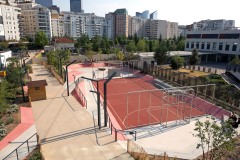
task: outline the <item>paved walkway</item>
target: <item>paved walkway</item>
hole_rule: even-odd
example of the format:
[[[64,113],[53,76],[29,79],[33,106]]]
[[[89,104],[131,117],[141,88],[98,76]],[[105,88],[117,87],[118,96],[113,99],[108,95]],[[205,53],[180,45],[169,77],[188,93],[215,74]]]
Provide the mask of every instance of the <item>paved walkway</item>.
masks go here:
[[[2,159],[13,151],[24,142],[34,134],[36,133],[36,129],[35,127],[31,108],[22,107],[20,108],[21,112],[21,123],[0,142],[0,159]],[[21,150],[23,158],[27,153],[28,152],[25,152],[22,151]],[[15,154],[10,157],[15,157],[16,155]],[[36,144],[31,144],[34,145]],[[25,147],[27,146],[22,146]]]
[[[50,75],[44,67],[39,65],[33,65],[33,69],[32,80],[46,79],[48,84],[47,89],[47,100],[33,102],[32,105],[34,117],[41,144],[41,148],[44,158],[50,160],[58,160],[65,159],[63,160],[94,159],[102,160],[111,159],[126,159],[130,157],[123,148],[118,143],[114,141],[113,137],[109,135],[106,128],[104,128],[100,131],[94,128],[94,121],[92,115],[75,100],[72,95],[66,98],[66,90],[64,86],[60,85],[56,79]]]

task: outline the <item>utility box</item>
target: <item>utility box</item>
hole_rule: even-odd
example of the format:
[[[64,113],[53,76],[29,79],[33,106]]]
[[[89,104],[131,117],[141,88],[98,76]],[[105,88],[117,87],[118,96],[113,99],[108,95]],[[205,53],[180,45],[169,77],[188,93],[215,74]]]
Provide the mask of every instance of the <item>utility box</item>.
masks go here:
[[[26,84],[28,87],[28,94],[32,102],[33,101],[46,100],[47,96],[46,95],[46,88],[45,88],[47,84],[46,80],[40,80],[38,81],[33,81],[29,82]]]

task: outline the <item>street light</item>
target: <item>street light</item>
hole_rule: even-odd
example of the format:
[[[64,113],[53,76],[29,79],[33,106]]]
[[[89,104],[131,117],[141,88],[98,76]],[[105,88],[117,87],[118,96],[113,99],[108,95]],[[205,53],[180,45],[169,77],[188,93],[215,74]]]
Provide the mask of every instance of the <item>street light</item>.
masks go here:
[[[83,76],[80,78],[84,79],[96,82],[97,84],[97,91],[92,91],[92,90],[89,92],[96,93],[97,94],[97,98],[98,112],[98,125],[100,130],[101,128],[101,120],[100,105],[100,98],[99,85],[99,81],[94,79],[88,78]]]
[[[69,88],[68,75],[68,67],[75,62],[77,61],[75,60],[73,61],[67,65],[66,66],[66,73],[67,87],[67,94],[69,97]],[[62,67],[61,66],[61,68],[62,68]]]

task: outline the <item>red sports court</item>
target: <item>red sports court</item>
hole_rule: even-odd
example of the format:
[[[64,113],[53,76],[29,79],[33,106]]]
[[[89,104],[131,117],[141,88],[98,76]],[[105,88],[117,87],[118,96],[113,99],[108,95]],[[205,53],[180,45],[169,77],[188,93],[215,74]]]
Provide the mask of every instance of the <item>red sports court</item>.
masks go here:
[[[116,120],[123,130],[137,127],[155,124],[163,124],[163,125],[167,122],[179,120],[188,120],[193,117],[200,116],[204,115],[204,112],[192,107],[191,101],[186,102],[186,99],[191,99],[191,97],[179,97],[183,101],[176,103],[176,96],[167,95],[163,90],[158,89],[152,85],[152,78],[146,75],[141,78],[119,78],[113,79],[108,83],[107,94],[108,108]],[[99,83],[99,88],[103,98],[103,84],[105,80],[101,80]]]

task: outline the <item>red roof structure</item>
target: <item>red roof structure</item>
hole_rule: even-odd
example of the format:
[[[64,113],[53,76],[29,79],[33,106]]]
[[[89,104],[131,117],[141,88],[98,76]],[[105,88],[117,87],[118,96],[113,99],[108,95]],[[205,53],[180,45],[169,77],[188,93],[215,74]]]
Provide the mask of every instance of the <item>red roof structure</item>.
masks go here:
[[[75,43],[74,40],[70,39],[71,38],[62,37],[60,38],[55,38],[55,42],[58,43]]]

